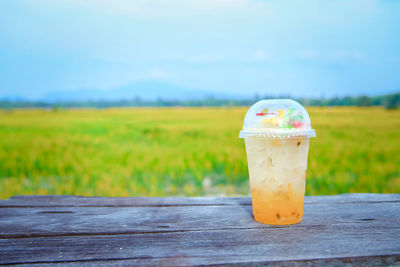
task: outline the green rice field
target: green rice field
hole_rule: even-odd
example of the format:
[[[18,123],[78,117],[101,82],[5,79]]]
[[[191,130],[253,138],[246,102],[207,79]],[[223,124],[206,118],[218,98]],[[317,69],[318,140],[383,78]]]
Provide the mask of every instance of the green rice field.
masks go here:
[[[161,196],[248,195],[248,177],[247,162],[243,140],[238,137],[247,108],[177,108],[80,109],[60,110],[0,110],[0,198],[7,198],[14,195],[31,194],[60,194],[94,196]],[[311,139],[307,177],[307,195],[333,194],[355,192],[400,193],[400,110],[387,110],[377,107],[360,108],[354,107],[313,107],[308,109],[318,137]]]

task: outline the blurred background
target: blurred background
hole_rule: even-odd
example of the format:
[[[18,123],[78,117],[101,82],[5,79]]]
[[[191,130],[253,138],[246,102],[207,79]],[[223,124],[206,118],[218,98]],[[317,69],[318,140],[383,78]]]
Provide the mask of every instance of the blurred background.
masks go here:
[[[0,2],[0,199],[23,194],[72,194],[94,196],[152,196],[247,195],[249,191],[247,163],[243,140],[237,137],[248,107],[258,100],[268,98],[293,98],[306,106],[317,134],[311,143],[307,176],[307,195],[355,192],[400,192],[400,109],[400,1],[388,0],[309,1],[243,0],[164,1],[158,0],[140,1],[14,0]]]

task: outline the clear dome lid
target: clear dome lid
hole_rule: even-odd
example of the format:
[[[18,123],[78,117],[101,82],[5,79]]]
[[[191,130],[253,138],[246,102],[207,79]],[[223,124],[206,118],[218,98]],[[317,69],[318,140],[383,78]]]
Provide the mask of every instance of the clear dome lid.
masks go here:
[[[270,138],[285,138],[308,137],[316,137],[315,130],[311,128],[310,118],[304,107],[296,101],[288,99],[272,99],[270,100],[262,100],[252,105],[246,114],[244,121],[243,128],[240,132],[239,137],[244,138],[252,136],[262,136]]]

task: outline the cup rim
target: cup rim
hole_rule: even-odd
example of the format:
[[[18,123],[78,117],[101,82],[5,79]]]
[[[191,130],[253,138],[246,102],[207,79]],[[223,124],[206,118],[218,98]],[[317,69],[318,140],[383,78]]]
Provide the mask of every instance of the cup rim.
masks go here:
[[[239,138],[256,137],[263,137],[275,139],[280,139],[301,138],[299,137],[309,138],[316,137],[316,134],[314,129],[306,129],[301,130],[293,129],[290,130],[286,129],[267,129],[269,130],[261,129],[242,129],[239,134]]]

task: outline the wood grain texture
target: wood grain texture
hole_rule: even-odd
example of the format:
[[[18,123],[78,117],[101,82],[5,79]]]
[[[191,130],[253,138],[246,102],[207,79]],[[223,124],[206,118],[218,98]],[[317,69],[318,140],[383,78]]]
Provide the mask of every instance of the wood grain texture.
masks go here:
[[[306,197],[304,220],[299,224],[287,226],[270,226],[253,221],[251,214],[251,203],[249,198],[95,198],[68,196],[32,196],[14,197],[7,200],[0,200],[0,264],[16,264],[111,265],[164,265],[168,266],[185,265],[213,265],[217,264],[238,265],[270,265],[307,266],[311,265],[336,266],[345,263],[360,265],[400,265],[400,194],[348,194],[347,195]]]
[[[148,206],[190,206],[213,205],[251,205],[251,199],[248,197],[169,197],[162,198],[134,197],[93,197],[71,196],[28,196],[15,196],[8,199],[0,199],[0,207],[57,207],[70,207],[74,206],[87,207],[93,207],[97,206],[106,207],[125,207]],[[347,194],[328,196],[305,196],[305,204],[325,202],[325,203],[372,202],[396,202],[400,201],[400,194]]]

